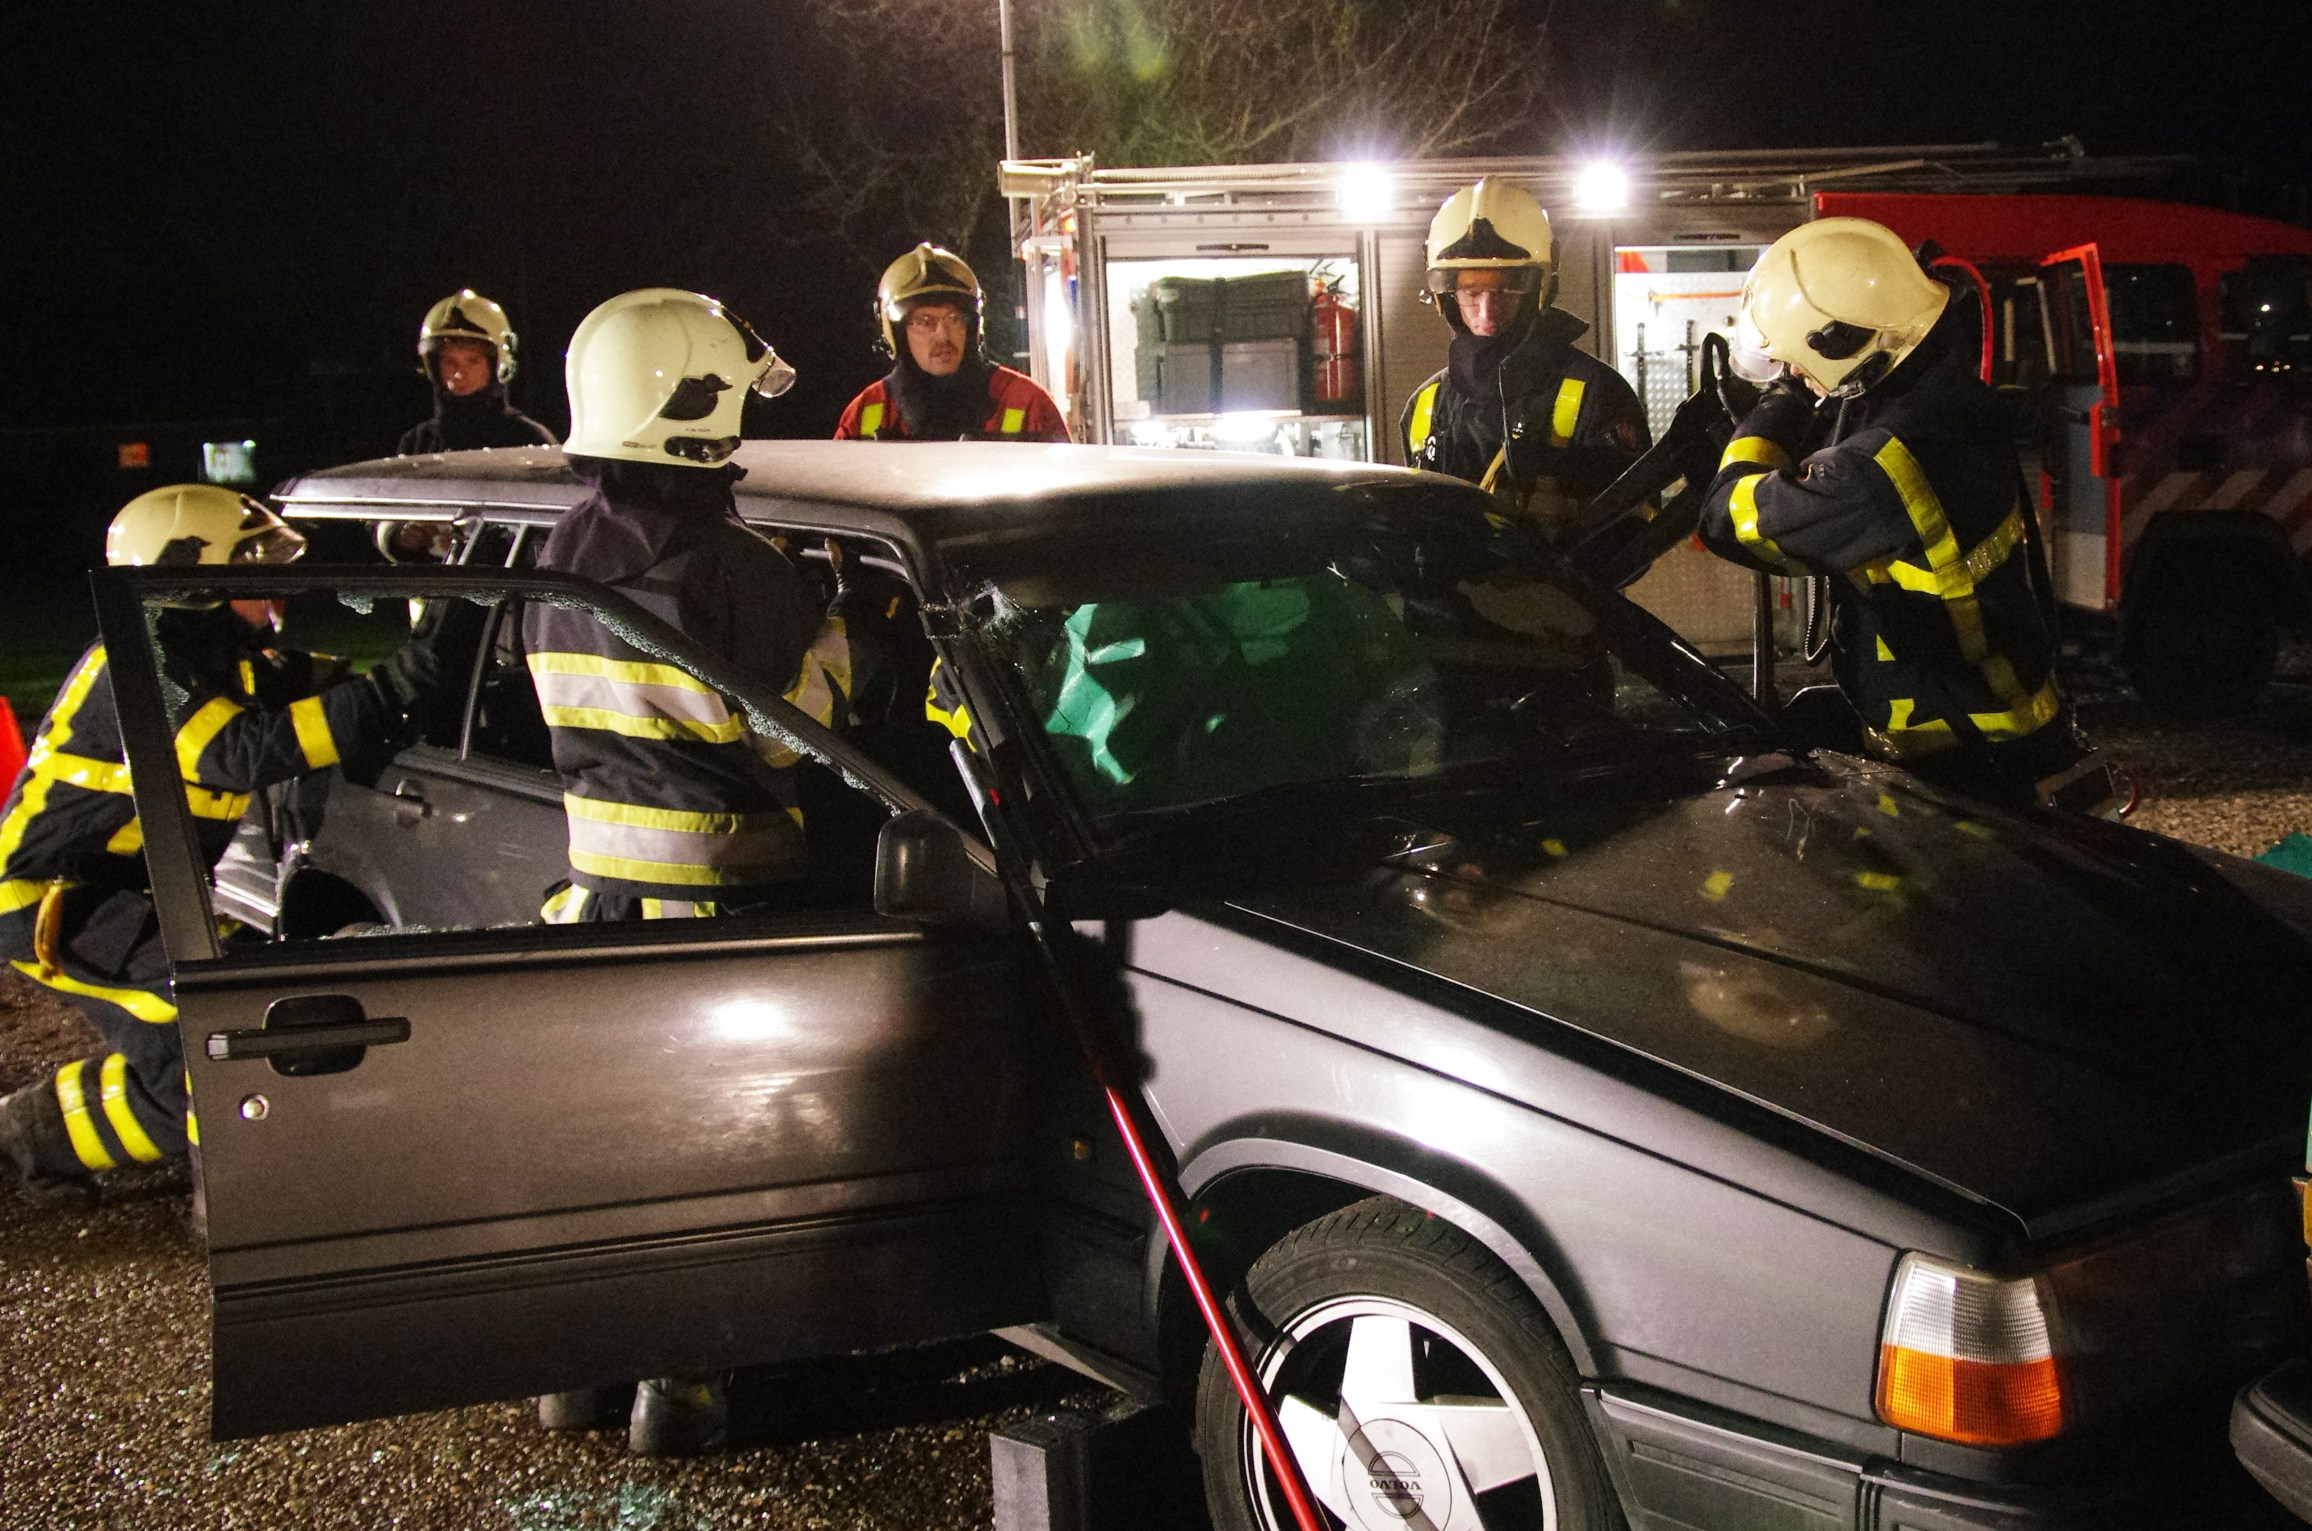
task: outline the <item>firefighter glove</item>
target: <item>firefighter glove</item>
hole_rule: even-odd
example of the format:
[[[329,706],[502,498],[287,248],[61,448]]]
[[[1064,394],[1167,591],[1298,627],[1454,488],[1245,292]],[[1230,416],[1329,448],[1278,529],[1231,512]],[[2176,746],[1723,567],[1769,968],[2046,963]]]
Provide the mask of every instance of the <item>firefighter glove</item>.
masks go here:
[[[429,602],[423,617],[405,644],[367,673],[388,713],[400,720],[405,731],[422,731],[451,688],[460,686],[470,673],[488,615],[486,608],[464,599],[450,598]]]
[[[1764,387],[1757,403],[1744,418],[1737,435],[1763,438],[1795,454],[1814,417],[1817,400],[1801,381],[1787,375]]]

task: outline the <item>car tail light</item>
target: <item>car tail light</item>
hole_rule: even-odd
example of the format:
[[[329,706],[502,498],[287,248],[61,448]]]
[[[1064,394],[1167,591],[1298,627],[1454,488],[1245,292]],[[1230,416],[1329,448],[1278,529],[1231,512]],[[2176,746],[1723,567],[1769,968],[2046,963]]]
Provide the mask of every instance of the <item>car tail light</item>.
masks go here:
[[[1904,1255],[1894,1275],[1880,1351],[1876,1406],[1881,1419],[1898,1428],[1976,1445],[2014,1445],[2054,1436],[2064,1425],[2064,1399],[2041,1294],[2034,1279],[2001,1280],[1915,1252]]]

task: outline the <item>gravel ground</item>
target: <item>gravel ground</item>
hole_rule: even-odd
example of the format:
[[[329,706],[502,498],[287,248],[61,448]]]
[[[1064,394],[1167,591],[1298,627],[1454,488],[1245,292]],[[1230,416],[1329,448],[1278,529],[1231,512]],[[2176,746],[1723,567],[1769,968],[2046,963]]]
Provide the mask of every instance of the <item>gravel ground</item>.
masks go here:
[[[991,1518],[985,1434],[992,1426],[1056,1408],[1098,1406],[1100,1391],[987,1340],[777,1373],[744,1375],[735,1395],[734,1450],[689,1464],[628,1459],[617,1436],[550,1437],[532,1428],[525,1405],[501,1404],[229,1444],[207,1441],[206,1271],[187,1228],[182,1177],[154,1171],[113,1183],[93,1212],[55,1212],[0,1197],[0,1531],[80,1527],[506,1528],[510,1531],[686,1531],[696,1528],[986,1527]],[[2239,854],[2255,854],[2292,829],[2312,830],[2312,657],[2298,650],[2264,705],[2247,715],[2187,731],[2157,726],[2107,674],[2079,673],[2082,717],[2097,741],[2136,770],[2146,797],[2134,824]],[[0,973],[0,1090],[13,1089],[90,1045],[73,1012],[15,975]]]

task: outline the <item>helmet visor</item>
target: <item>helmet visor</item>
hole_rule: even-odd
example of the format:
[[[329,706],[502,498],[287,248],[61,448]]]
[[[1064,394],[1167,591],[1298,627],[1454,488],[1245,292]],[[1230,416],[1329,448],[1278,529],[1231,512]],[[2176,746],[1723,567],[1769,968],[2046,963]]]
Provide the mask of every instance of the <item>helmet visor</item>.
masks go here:
[[[1540,268],[1532,265],[1509,266],[1475,266],[1430,268],[1425,275],[1426,289],[1432,297],[1446,297],[1461,289],[1461,279],[1466,275],[1484,272],[1486,279],[1470,284],[1472,288],[1497,290],[1517,295],[1539,291],[1544,275]]]
[[[243,501],[245,513],[228,561],[237,564],[277,565],[293,562],[302,556],[307,546],[307,540],[261,504],[244,496]]]

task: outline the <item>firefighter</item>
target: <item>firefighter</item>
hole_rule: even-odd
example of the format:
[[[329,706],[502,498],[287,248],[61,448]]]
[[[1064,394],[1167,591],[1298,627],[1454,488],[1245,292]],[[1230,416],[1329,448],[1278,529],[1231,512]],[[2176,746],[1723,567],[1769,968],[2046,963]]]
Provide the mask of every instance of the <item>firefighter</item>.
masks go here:
[[[540,552],[538,567],[582,575],[617,590],[704,648],[762,676],[823,724],[836,721],[852,683],[849,637],[840,611],[825,616],[789,556],[739,521],[733,492],[742,408],[748,393],[783,394],[794,374],[750,328],[709,297],[672,289],[641,289],[604,302],[578,326],[567,355],[567,380],[573,420],[568,460],[593,491],[563,516]],[[549,898],[543,917],[555,924],[715,916],[777,901],[804,875],[806,844],[791,750],[751,733],[742,711],[723,696],[584,611],[533,603],[522,622],[527,661],[565,790],[569,883]],[[627,1419],[630,1449],[646,1455],[689,1454],[718,1444],[728,1422],[725,1380],[717,1375],[657,1378],[640,1383]],[[539,1419],[550,1430],[605,1425],[616,1396],[596,1388],[540,1398]]]
[[[2017,808],[2036,801],[2035,784],[2073,761],[2076,742],[2054,680],[2055,639],[2033,590],[2009,426],[1975,370],[1973,320],[1889,229],[1868,220],[1835,216],[1805,224],[1774,242],[1746,281],[1736,359],[1754,377],[1772,379],[1724,452],[1702,516],[1701,536],[1720,555],[1773,573],[1826,575],[1832,583],[1833,670],[1871,752],[1956,791]],[[1838,400],[1834,443],[1802,457],[1821,400]]]
[[[422,321],[417,344],[418,368],[432,386],[433,415],[404,432],[397,449],[400,456],[481,448],[558,445],[550,430],[511,407],[505,388],[517,371],[517,338],[501,306],[467,287],[433,305]]]
[[[0,957],[81,1009],[107,1050],[66,1064],[50,1078],[0,1100],[0,1152],[14,1163],[31,1200],[90,1200],[100,1173],[185,1156],[193,1127],[175,1012],[149,888],[106,651],[98,644],[76,664],[44,720],[0,817]],[[174,703],[175,748],[201,849],[211,865],[222,855],[252,794],[269,785],[360,757],[408,735],[408,718],[430,699],[447,668],[430,646],[413,642],[362,678],[334,675],[328,662],[274,644],[278,601],[180,604],[160,611],[156,627],[162,666]],[[217,485],[185,485],[152,490],[131,500],[109,524],[105,556],[112,565],[279,564],[300,557],[305,541],[259,503]]]
[[[1573,346],[1588,326],[1551,302],[1556,286],[1548,215],[1528,192],[1489,176],[1449,197],[1432,220],[1427,239],[1424,301],[1434,303],[1452,331],[1448,366],[1416,389],[1403,412],[1402,431],[1409,466],[1477,482],[1500,500],[1506,513],[1556,535],[1570,531],[1581,507],[1622,473],[1651,443],[1643,411],[1632,389],[1612,368]]]
[[[874,304],[883,350],[894,359],[891,371],[858,394],[845,409],[834,435],[837,440],[1005,440],[1063,442],[1071,439],[1065,419],[1054,400],[1027,375],[989,361],[982,352],[982,292],[974,272],[960,257],[934,244],[920,243],[885,269]]]

